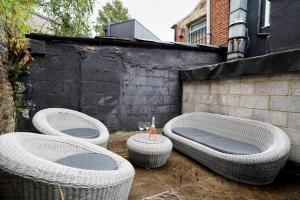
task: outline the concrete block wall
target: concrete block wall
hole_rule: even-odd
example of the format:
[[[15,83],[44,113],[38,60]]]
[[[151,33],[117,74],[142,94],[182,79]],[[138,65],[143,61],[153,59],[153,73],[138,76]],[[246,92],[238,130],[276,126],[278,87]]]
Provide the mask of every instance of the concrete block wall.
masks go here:
[[[112,47],[104,47],[102,48],[96,48],[93,50],[84,49],[84,56],[80,58],[79,64],[81,73],[79,75],[81,78],[79,84],[81,88],[80,94],[79,107],[80,111],[101,120],[111,131],[117,130],[121,127],[122,121],[120,113],[121,107],[120,100],[121,96],[122,82],[121,76],[123,69],[122,59],[115,53],[120,49]]]
[[[267,122],[279,127],[289,135],[292,144],[292,148],[289,159],[300,164],[300,73],[290,73],[288,74],[268,75],[243,77],[239,78],[230,78],[218,80],[190,81],[184,81],[183,86],[182,113],[186,113],[198,111],[217,113],[222,114],[245,118],[258,120]]]
[[[178,69],[190,69],[195,66],[211,64],[221,62],[223,57],[219,53],[188,50],[139,47],[133,47],[109,45],[95,45],[65,41],[57,42],[31,39],[31,51],[35,60],[31,66],[29,76],[23,81],[26,88],[24,92],[24,101],[29,111],[29,118],[18,120],[18,128],[23,131],[32,129],[31,119],[38,110],[51,107],[59,107],[72,109],[80,111],[98,119],[106,125],[110,132],[121,130],[138,130],[138,121],[150,121],[152,116],[156,117],[156,127],[162,127],[168,120],[181,113],[181,87]]]
[[[124,49],[125,67],[122,78],[122,85],[121,104],[123,105],[121,109],[122,120],[122,124],[130,127],[133,129],[137,129],[138,120],[151,121],[151,116],[156,116],[156,127],[163,127],[166,122],[181,113],[181,86],[178,74],[178,69],[180,63],[181,67],[188,68],[189,63],[201,61],[196,59],[192,61],[195,54],[186,53],[177,51],[177,56],[174,56],[174,51],[163,51],[156,49],[145,49],[142,51],[136,51],[138,50],[129,48],[125,50]],[[179,62],[184,56],[187,59],[183,62]],[[198,52],[198,56],[202,57],[202,53]],[[169,58],[166,63],[165,58]],[[164,56],[161,56],[162,52]]]

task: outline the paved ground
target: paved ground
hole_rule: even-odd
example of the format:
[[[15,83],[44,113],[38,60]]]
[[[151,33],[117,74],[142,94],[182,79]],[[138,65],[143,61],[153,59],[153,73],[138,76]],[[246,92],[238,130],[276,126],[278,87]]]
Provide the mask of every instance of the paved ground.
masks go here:
[[[211,200],[225,200],[229,199],[244,200],[300,200],[300,177],[293,176],[286,173],[282,173],[273,184],[266,186],[252,186],[231,181],[216,174],[189,158],[174,150],[173,151],[166,165],[158,169],[146,169],[135,167],[136,172],[129,199],[132,200],[184,200],[196,200],[200,199]],[[108,148],[118,154],[126,158],[128,157],[127,155],[126,140],[132,135],[138,132],[118,132],[110,136]]]

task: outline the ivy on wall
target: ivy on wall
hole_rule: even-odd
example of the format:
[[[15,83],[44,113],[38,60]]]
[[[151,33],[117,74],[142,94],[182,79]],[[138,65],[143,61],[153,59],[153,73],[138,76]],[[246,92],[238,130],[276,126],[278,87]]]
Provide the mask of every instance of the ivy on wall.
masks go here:
[[[4,111],[10,114],[6,114],[13,117],[12,121],[16,122],[16,116],[25,110],[19,92],[22,85],[20,81],[22,77],[28,73],[28,69],[30,64],[33,60],[28,50],[29,46],[29,42],[24,35],[32,30],[29,21],[34,13],[38,2],[35,0],[0,0],[0,22],[1,38],[5,41],[1,41],[2,45],[6,46],[8,50],[8,57],[2,58],[3,59],[1,63],[5,63],[5,65],[1,66],[4,74],[9,74],[5,77],[5,81],[8,85],[8,79],[13,89],[12,93],[2,93],[5,95],[2,103],[8,103]],[[11,123],[6,125],[10,126]],[[10,99],[12,101],[7,101]]]
[[[9,53],[9,65],[6,67],[9,72],[9,77],[13,86],[15,81],[18,81],[22,75],[26,74],[29,65],[32,61],[32,58],[28,50],[29,46],[29,43],[25,36],[26,33],[30,32],[31,28],[29,20],[34,13],[34,9],[37,4],[37,0],[0,0],[0,26],[4,32],[7,38],[7,45]]]

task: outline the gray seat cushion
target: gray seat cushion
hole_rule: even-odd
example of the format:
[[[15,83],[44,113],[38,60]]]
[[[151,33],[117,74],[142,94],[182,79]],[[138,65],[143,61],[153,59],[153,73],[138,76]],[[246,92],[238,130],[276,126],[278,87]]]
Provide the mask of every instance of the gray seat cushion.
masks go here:
[[[55,161],[56,163],[70,167],[88,170],[115,170],[117,169],[117,165],[115,161],[110,157],[106,155],[102,154],[86,153],[82,154],[79,154],[66,157]]]
[[[172,132],[186,138],[199,143],[216,150],[220,152],[231,154],[242,155],[247,155],[261,153],[262,151],[258,148],[252,145],[238,141],[231,139],[223,137],[194,128],[178,127],[180,128],[174,128],[173,127]]]
[[[177,128],[173,128],[172,131],[173,132],[179,135],[192,140],[197,138],[201,139],[200,138],[211,136],[212,134],[209,133],[195,128],[179,127]]]
[[[62,132],[71,136],[80,138],[89,139],[95,138],[99,137],[100,134],[98,130],[97,129],[89,128],[74,128],[70,129],[67,129],[59,131]]]

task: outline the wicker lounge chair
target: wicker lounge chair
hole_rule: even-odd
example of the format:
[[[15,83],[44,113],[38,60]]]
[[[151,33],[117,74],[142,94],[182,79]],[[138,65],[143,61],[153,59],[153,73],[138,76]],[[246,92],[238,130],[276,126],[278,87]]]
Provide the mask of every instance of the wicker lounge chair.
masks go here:
[[[270,124],[257,121],[210,113],[199,112],[195,113],[184,114],[169,121],[164,128],[164,134],[171,139],[174,148],[199,162],[219,174],[233,180],[249,184],[259,185],[268,184],[274,181],[274,179],[286,162],[290,148],[290,142],[288,136],[280,129]]]
[[[0,199],[15,200],[60,200],[60,191],[61,189],[65,200],[92,200],[96,199],[119,200],[124,200],[128,198],[134,175],[134,169],[128,161],[121,157],[101,147],[85,142],[70,138],[36,134],[30,133],[10,133],[0,136]]]
[[[67,109],[59,108],[50,108],[41,110],[34,115],[33,120],[33,124],[38,131],[44,134],[50,135],[63,136],[68,136],[79,138],[83,141],[86,141],[106,148],[107,142],[109,137],[109,133],[106,127],[102,122],[83,113],[76,111]]]

